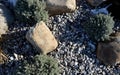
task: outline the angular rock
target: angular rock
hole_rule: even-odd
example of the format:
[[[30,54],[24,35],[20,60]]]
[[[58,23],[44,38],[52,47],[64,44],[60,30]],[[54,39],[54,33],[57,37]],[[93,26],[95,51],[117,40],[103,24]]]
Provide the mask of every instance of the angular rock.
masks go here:
[[[120,34],[114,34],[116,35],[112,35],[111,39],[112,37],[112,41],[106,42],[102,42],[98,43],[97,51],[97,55],[98,59],[100,59],[104,64],[109,65],[114,65],[118,63],[120,63]]]
[[[14,19],[12,14],[9,9],[2,4],[0,2],[0,37],[3,33],[4,35],[8,29],[8,24],[9,24],[13,23]]]
[[[36,24],[35,28],[34,28],[30,30],[29,31],[26,35],[27,40],[33,45],[36,49],[44,54],[46,54],[54,50],[55,50],[58,45],[57,41],[53,35],[52,34],[48,27],[46,26],[44,22],[40,21],[42,22]]]
[[[107,0],[87,0],[88,3],[92,6],[98,6],[105,1]]]
[[[59,15],[59,14],[73,12],[76,8],[76,0],[47,0],[46,2],[47,6],[46,4],[47,7],[45,8],[49,11],[48,12],[51,16],[55,15]]]

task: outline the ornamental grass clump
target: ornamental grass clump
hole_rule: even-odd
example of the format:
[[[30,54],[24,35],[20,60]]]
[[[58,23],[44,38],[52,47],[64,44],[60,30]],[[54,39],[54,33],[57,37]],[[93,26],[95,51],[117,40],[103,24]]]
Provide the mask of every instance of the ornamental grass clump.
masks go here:
[[[92,40],[97,41],[106,41],[110,40],[110,39],[109,35],[113,32],[114,22],[113,17],[112,17],[109,15],[102,14],[98,14],[98,15],[93,16],[88,19],[88,20],[84,22],[83,27],[85,31],[89,36]]]
[[[49,57],[46,55],[38,55],[34,57],[33,57],[31,61],[30,59],[28,63],[28,61],[24,61],[22,65],[16,70],[15,75],[59,75],[60,71],[59,67],[58,66],[58,61],[57,63],[56,59],[54,59],[50,57]]]
[[[32,24],[34,24],[40,21],[42,21],[46,22],[48,18],[48,12],[44,9],[46,8],[46,4],[44,0],[18,0],[15,7],[15,14],[18,21],[27,23]]]

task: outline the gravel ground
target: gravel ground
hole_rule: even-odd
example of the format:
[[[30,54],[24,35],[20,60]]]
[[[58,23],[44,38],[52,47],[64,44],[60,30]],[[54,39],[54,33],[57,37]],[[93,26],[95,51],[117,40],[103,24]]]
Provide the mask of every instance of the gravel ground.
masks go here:
[[[96,43],[91,41],[84,32],[84,31],[81,26],[83,21],[88,17],[87,12],[88,12],[93,8],[87,4],[85,0],[81,0],[79,1],[77,0],[78,5],[77,10],[73,13],[69,13],[61,15],[58,15],[54,17],[50,17],[49,19],[49,23],[47,25],[50,29],[58,41],[59,45],[56,50],[48,54],[48,55],[53,57],[57,59],[59,61],[62,71],[61,75],[120,75],[120,68],[118,65],[112,66],[106,66],[97,59],[96,54]],[[21,62],[17,60],[31,56],[33,56],[37,54],[37,52],[32,46],[25,38],[25,36],[26,32],[33,26],[30,26],[26,24],[18,24],[17,22],[12,25],[9,26],[9,30],[7,35],[4,36],[9,37],[2,43],[2,47],[4,51],[7,55],[9,59],[8,61],[9,62],[2,65],[0,65],[0,75],[13,75],[12,73],[18,65]],[[118,20],[115,27],[118,28],[117,26],[119,26],[119,22]]]

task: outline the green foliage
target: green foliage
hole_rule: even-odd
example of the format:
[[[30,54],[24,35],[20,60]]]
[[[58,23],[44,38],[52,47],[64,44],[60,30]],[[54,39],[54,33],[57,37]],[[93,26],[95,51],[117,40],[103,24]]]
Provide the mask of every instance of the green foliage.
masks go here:
[[[42,21],[46,22],[48,18],[48,12],[45,10],[46,6],[46,2],[45,4],[44,0],[18,0],[15,7],[15,14],[17,19],[21,22],[30,23],[28,24],[33,24],[42,20]]]
[[[93,16],[89,18],[85,23],[84,21],[83,28],[84,28],[86,32],[92,40],[97,41],[108,41],[109,39],[109,35],[113,32],[112,28],[114,27],[114,22],[113,17],[109,16],[111,15],[98,14],[98,15]]]
[[[39,55],[35,56],[31,61],[30,59],[28,63],[28,61],[24,61],[22,65],[18,68],[15,74],[16,75],[59,75],[60,71],[59,67],[58,66],[58,62],[54,59],[50,57],[49,57],[46,55]]]

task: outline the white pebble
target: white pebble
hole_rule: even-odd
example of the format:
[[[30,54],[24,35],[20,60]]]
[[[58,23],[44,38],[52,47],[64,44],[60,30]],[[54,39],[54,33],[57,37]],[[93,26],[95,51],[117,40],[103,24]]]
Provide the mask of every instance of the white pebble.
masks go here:
[[[14,60],[14,57],[10,57],[10,60]]]

